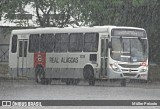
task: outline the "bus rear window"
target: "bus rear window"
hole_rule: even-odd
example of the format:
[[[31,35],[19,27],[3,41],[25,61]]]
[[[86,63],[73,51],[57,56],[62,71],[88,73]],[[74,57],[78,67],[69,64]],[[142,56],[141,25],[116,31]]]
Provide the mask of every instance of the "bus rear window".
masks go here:
[[[86,33],[84,36],[84,46],[83,51],[86,52],[97,52],[98,48],[98,38],[99,40],[98,36],[99,37],[98,33]]]
[[[40,38],[39,40],[39,34],[31,34],[29,38],[29,52],[38,52],[39,50],[39,42]]]
[[[12,46],[11,51],[12,53],[16,53],[17,49],[17,35],[13,35],[12,40]]]

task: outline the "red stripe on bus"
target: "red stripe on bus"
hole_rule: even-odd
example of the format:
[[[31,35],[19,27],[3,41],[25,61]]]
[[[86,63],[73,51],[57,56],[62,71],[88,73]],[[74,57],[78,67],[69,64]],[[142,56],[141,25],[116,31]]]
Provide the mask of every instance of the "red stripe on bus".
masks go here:
[[[38,65],[42,65],[43,68],[47,67],[46,66],[46,53],[44,52],[35,52],[34,55],[34,68],[38,67],[36,66]]]

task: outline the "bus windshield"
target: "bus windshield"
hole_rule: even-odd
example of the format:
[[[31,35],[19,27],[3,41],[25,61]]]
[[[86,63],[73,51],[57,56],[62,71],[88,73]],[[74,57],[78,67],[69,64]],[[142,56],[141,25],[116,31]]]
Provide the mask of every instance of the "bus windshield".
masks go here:
[[[114,59],[118,61],[129,62],[138,62],[145,61],[147,58],[148,51],[146,50],[148,50],[147,47],[147,39],[136,38],[120,37],[116,38],[118,37],[113,37],[112,40],[111,56]]]

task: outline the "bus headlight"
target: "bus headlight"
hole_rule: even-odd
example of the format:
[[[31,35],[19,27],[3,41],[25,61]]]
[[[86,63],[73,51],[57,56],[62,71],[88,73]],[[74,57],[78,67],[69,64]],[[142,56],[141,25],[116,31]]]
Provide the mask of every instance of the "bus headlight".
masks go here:
[[[117,72],[121,72],[121,71],[116,64],[110,64],[110,65],[112,69],[113,70]]]
[[[147,68],[143,68],[139,71],[142,72],[146,72],[147,70]]]

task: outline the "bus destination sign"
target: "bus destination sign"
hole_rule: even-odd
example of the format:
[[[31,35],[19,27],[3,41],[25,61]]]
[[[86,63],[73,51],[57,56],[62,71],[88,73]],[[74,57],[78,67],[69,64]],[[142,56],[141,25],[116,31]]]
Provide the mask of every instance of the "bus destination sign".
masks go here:
[[[145,31],[141,30],[129,29],[112,29],[111,34],[111,36],[121,36],[132,37],[136,36],[134,37],[140,37],[145,38],[146,36]]]

